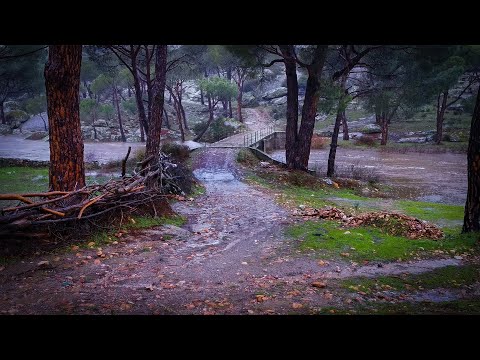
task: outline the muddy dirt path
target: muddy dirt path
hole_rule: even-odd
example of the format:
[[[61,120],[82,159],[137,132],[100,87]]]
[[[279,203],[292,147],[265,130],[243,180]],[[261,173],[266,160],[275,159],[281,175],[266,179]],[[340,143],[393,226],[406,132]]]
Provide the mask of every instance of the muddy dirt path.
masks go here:
[[[205,184],[206,193],[193,201],[177,202],[172,207],[189,221],[181,228],[170,225],[134,232],[118,237],[117,241],[102,248],[72,250],[46,256],[40,255],[6,266],[0,270],[0,312],[6,314],[273,314],[314,313],[324,306],[340,306],[353,301],[363,301],[358,295],[343,292],[331,282],[337,278],[384,275],[390,273],[408,272],[409,265],[415,273],[462,262],[447,259],[400,266],[360,266],[351,262],[332,260],[321,263],[311,255],[297,252],[295,243],[284,235],[285,226],[298,220],[276,204],[272,193],[249,185],[242,181],[242,170],[235,164],[236,150],[208,148],[198,150],[193,163],[195,174]]]

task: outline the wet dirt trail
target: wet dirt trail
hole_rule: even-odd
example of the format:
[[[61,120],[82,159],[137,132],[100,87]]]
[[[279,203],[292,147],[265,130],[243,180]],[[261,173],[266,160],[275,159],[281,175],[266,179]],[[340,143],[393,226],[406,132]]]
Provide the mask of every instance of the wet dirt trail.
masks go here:
[[[242,171],[235,163],[237,149],[199,149],[193,163],[194,173],[205,185],[207,192],[193,201],[176,202],[173,206],[174,210],[189,219],[183,227],[168,225],[129,233],[119,237],[117,241],[102,248],[80,249],[45,256],[39,255],[4,267],[0,272],[0,312],[6,314],[270,314],[311,314],[326,306],[340,306],[353,301],[362,301],[360,296],[342,291],[331,281],[352,276],[372,276],[404,272],[422,272],[449,265],[459,265],[462,261],[451,259],[439,259],[416,264],[374,266],[359,266],[347,261],[333,260],[320,263],[315,257],[298,251],[294,242],[284,236],[284,227],[298,220],[274,202],[274,194],[266,190],[256,188],[242,181]]]

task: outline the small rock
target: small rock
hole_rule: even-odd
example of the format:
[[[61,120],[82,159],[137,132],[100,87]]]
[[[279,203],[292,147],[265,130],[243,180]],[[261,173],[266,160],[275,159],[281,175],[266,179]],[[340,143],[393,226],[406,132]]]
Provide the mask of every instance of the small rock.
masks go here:
[[[454,256],[455,259],[459,260],[463,260],[463,257],[461,256]]]
[[[248,263],[246,262],[241,262],[242,265],[248,265]]]
[[[307,207],[306,206],[302,204],[302,205],[297,206],[302,210],[303,210]]]
[[[326,287],[326,283],[324,282],[316,281],[318,282],[314,282],[311,284],[313,287],[320,288],[324,288]]]
[[[350,231],[346,231],[342,234],[351,234],[351,232]]]
[[[37,266],[42,267],[46,267],[50,266],[50,262],[48,261],[39,261],[41,262],[37,263]]]

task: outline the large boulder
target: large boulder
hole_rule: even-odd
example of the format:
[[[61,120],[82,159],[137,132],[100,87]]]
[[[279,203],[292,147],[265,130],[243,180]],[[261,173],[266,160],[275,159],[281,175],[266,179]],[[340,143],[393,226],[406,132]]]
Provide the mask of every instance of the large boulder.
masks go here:
[[[245,107],[252,107],[258,105],[258,102],[252,92],[247,92],[242,95],[242,106]]]
[[[272,104],[277,105],[283,105],[287,103],[287,99],[286,97],[282,97],[280,98],[274,99],[272,102]]]
[[[106,120],[102,119],[97,119],[95,123],[95,127],[108,127],[108,124]]]
[[[396,142],[399,143],[424,143],[428,140],[427,139],[426,137],[410,137],[406,138],[401,138]]]
[[[41,140],[48,136],[49,134],[46,132],[34,132],[29,136],[24,139],[29,140]]]
[[[285,87],[279,87],[265,93],[262,98],[265,100],[272,100],[274,99],[283,97],[287,95],[287,88]]]
[[[368,124],[362,128],[361,132],[365,134],[368,134],[381,133],[381,129],[379,125],[375,124]]]

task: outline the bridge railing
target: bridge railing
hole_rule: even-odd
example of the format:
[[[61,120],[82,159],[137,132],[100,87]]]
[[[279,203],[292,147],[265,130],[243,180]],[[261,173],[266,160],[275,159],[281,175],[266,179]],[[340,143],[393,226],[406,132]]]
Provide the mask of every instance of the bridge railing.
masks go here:
[[[274,124],[263,129],[257,130],[258,131],[248,133],[244,135],[244,147],[248,147],[266,137],[274,133],[275,131]]]

